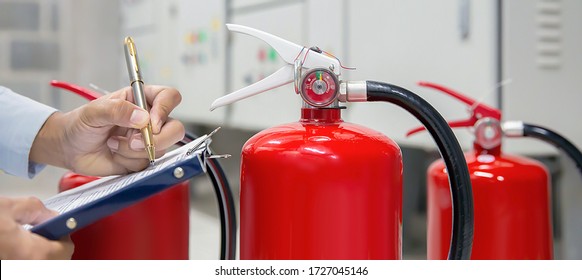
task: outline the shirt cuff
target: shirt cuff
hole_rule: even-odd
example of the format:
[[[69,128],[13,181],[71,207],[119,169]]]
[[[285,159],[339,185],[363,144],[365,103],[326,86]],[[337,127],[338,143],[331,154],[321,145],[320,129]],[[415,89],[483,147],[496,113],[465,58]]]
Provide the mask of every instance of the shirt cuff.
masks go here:
[[[43,169],[46,165],[36,163],[29,161],[29,156],[32,145],[38,133],[46,121],[57,109],[32,100],[20,95],[15,95],[10,98],[16,104],[9,109],[11,113],[6,114],[0,112],[0,114],[10,118],[3,123],[1,135],[3,139],[0,142],[0,149],[2,156],[0,160],[0,167],[7,173],[17,176],[27,178],[32,178]]]

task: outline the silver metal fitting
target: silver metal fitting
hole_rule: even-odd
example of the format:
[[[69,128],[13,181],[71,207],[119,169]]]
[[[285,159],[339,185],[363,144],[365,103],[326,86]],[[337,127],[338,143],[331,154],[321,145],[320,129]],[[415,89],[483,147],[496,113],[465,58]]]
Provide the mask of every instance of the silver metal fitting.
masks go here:
[[[501,126],[504,134],[504,135],[508,137],[523,137],[524,135],[524,123],[521,121],[504,121]]]
[[[299,94],[300,94],[300,84],[302,77],[302,64],[301,60],[297,59],[299,60],[295,60],[294,65],[294,88],[296,93]]]
[[[367,102],[367,85],[365,81],[340,81],[339,96],[338,98],[340,102]]]

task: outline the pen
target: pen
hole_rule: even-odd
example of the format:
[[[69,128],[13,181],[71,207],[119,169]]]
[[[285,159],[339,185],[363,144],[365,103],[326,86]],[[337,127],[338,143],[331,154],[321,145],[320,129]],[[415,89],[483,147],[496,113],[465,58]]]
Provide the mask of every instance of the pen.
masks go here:
[[[135,104],[144,110],[149,111],[143,88],[144,83],[141,76],[141,72],[139,68],[136,48],[133,39],[129,36],[124,39],[124,47],[126,63],[128,69],[130,84],[133,90],[133,95]],[[153,164],[155,160],[155,148],[153,140],[151,121],[151,119],[147,126],[141,129],[142,136],[149,159],[151,164]]]

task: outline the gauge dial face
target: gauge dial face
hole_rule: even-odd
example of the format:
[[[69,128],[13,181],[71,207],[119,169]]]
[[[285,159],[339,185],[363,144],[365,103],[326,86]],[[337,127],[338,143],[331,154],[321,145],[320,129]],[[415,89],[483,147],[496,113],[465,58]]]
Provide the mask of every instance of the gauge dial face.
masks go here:
[[[315,69],[306,73],[301,84],[301,94],[306,103],[316,107],[321,107],[329,105],[336,99],[338,91],[338,82],[334,74],[328,70],[324,69]]]

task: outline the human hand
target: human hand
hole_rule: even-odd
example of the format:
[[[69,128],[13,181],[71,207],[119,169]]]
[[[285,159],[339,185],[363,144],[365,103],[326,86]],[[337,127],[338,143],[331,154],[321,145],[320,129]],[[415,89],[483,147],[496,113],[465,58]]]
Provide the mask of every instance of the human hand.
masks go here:
[[[151,118],[152,128],[156,150],[156,158],[162,156],[167,149],[184,137],[184,127],[180,121],[169,118],[169,114],[181,101],[181,94],[175,89],[166,87],[149,85],[144,87],[145,96],[150,108],[149,114],[134,104],[132,90],[130,86],[99,98],[68,113],[57,112],[52,115],[41,129],[34,142],[31,150],[30,159],[32,161],[66,168],[80,174],[98,176],[121,174],[142,170],[150,164],[139,129],[145,127]]]
[[[74,245],[69,236],[57,241],[52,241],[29,231],[23,228],[22,225],[27,224],[36,225],[58,214],[51,210],[46,208],[40,200],[36,198],[12,198],[0,197],[0,259],[4,260],[11,259],[70,259],[74,250]]]

